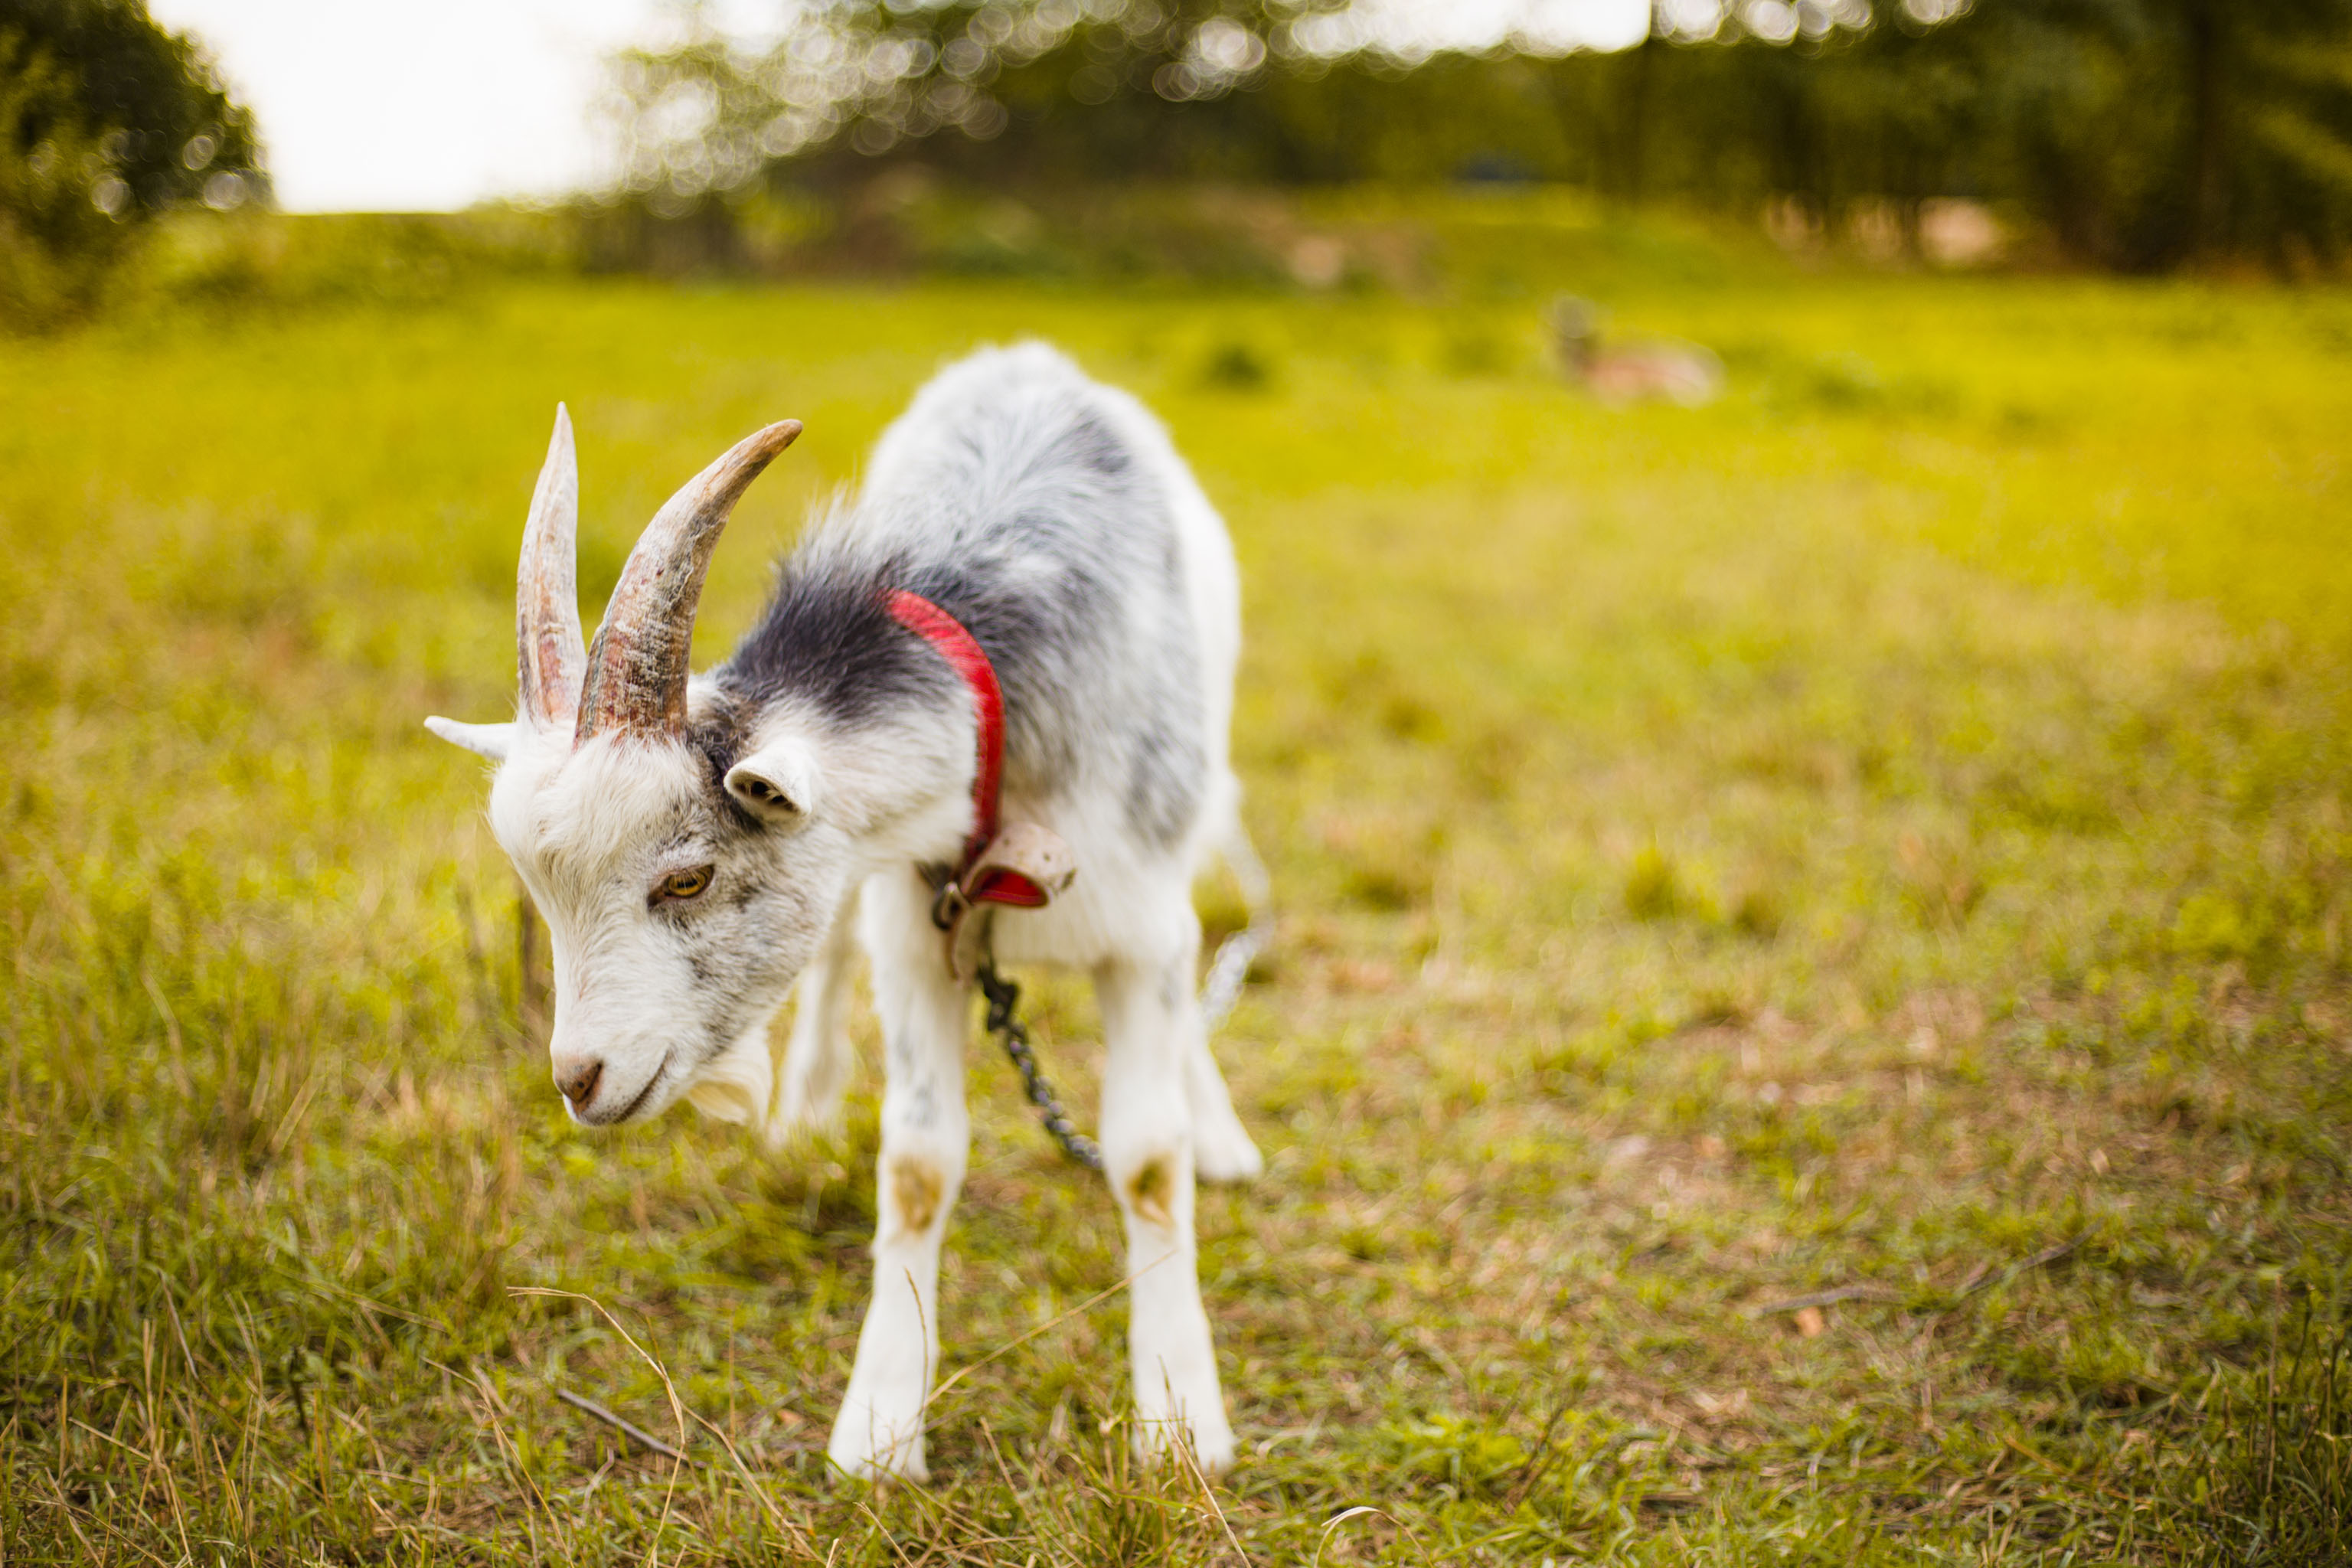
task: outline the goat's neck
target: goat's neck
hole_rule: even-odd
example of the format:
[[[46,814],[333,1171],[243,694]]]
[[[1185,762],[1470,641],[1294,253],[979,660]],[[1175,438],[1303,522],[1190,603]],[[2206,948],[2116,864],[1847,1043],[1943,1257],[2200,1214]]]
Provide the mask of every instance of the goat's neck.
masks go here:
[[[855,723],[808,727],[823,773],[826,797],[824,813],[847,834],[863,869],[874,870],[890,864],[954,862],[972,825],[971,786],[975,773],[977,724],[970,696],[960,684],[939,694],[900,700]],[[769,721],[790,724],[793,716],[778,713]]]

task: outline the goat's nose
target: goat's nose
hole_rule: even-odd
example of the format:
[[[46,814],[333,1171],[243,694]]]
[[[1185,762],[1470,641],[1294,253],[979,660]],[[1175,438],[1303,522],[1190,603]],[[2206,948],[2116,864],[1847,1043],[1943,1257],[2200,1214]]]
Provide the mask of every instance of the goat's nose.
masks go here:
[[[603,1063],[597,1058],[557,1058],[554,1067],[554,1078],[557,1087],[575,1110],[584,1110],[592,1100],[601,1079]]]

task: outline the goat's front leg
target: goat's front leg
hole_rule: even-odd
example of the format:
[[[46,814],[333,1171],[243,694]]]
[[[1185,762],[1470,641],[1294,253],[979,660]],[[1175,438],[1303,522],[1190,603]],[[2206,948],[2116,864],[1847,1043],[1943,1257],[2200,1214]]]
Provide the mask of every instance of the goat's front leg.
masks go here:
[[[882,1107],[873,1293],[828,1452],[833,1462],[852,1476],[927,1478],[922,1422],[940,1350],[936,1313],[938,1267],[947,1218],[966,1169],[969,1134],[961,1059],[968,994],[949,976],[919,888],[909,874],[907,889],[884,878],[866,891],[868,944],[886,1049],[887,1082]]]
[[[802,1133],[824,1134],[838,1129],[854,1058],[847,1030],[857,899],[854,891],[814,959],[803,971],[797,986],[790,1036],[780,1067],[774,1101],[762,1133],[769,1149],[779,1149]]]
[[[1223,1472],[1233,1462],[1234,1443],[1224,1408],[1209,1325],[1199,1293],[1194,1232],[1194,1168],[1187,1070],[1191,1055],[1201,1048],[1202,1025],[1191,987],[1191,943],[1182,953],[1155,963],[1113,963],[1096,972],[1096,986],[1107,1039],[1101,1126],[1106,1171],[1125,1223],[1130,1302],[1129,1351],[1141,1445],[1148,1452],[1181,1436],[1209,1473]]]

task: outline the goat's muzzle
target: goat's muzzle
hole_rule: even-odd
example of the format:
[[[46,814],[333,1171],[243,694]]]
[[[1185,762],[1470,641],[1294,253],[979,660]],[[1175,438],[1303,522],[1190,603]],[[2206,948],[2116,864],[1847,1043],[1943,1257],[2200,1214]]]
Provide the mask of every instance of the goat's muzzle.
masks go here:
[[[586,1060],[560,1060],[555,1064],[554,1076],[556,1084],[575,1112],[584,1112],[592,1102],[600,1084],[604,1063],[600,1059],[591,1058]]]

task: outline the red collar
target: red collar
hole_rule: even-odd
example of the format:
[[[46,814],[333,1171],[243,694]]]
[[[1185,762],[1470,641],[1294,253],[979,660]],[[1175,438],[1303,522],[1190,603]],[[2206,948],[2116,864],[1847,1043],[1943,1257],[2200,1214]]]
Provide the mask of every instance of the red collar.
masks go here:
[[[950,880],[960,882],[998,835],[1003,740],[1003,694],[993,668],[985,652],[962,625],[932,602],[908,590],[891,590],[886,602],[891,616],[932,645],[964,680],[972,696],[977,723],[977,765],[972,787],[973,826],[965,842],[961,863],[951,871]],[[987,876],[984,886],[969,895],[975,901],[988,901],[1028,907],[1043,906],[1048,896],[1029,879],[1013,870],[999,869]]]

